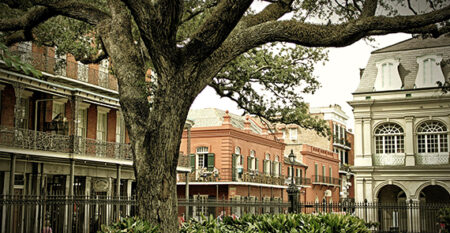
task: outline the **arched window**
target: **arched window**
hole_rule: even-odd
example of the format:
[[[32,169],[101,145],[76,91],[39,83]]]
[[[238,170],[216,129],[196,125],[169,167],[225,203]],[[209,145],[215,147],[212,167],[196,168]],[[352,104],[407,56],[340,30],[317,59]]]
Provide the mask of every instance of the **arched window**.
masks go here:
[[[404,132],[402,128],[398,124],[392,123],[386,123],[379,126],[375,129],[375,134],[376,154],[387,154],[404,153]]]
[[[256,169],[256,163],[255,152],[256,151],[252,150],[250,152],[250,164],[251,164],[249,168],[249,169],[254,170]]]
[[[267,176],[268,175],[272,172],[270,172],[271,167],[270,154],[268,153],[267,152],[265,156],[264,167],[264,172]]]
[[[417,131],[418,137],[417,136],[418,149],[418,153],[435,153],[448,152],[448,142],[447,133],[448,135],[447,129],[445,125],[438,121],[426,121],[419,126]]]
[[[240,147],[236,146],[235,149],[235,154],[241,155],[239,154],[241,154],[241,150]]]
[[[277,177],[279,176],[280,166],[279,160],[279,156],[277,156],[279,155],[275,156],[274,167],[275,165],[274,172],[274,176]]]

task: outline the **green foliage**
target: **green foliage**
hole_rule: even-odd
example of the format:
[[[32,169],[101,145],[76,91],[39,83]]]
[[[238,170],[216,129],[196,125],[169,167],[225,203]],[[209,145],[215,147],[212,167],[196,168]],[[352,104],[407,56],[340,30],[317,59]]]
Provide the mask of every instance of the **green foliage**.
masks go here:
[[[438,214],[439,218],[439,223],[445,224],[445,229],[443,229],[442,233],[449,233],[450,231],[450,208],[444,208],[440,209]]]
[[[34,68],[31,64],[26,63],[20,60],[21,59],[17,56],[12,54],[7,47],[7,46],[0,42],[0,60],[3,60],[8,67],[11,67],[18,71],[21,71],[28,75],[31,75],[38,78],[42,77],[42,73]]]
[[[118,222],[114,223],[110,226],[108,226],[102,225],[101,229],[102,230],[97,233],[121,233],[125,232],[130,233],[157,233],[161,232],[157,226],[154,226],[147,222],[137,217],[132,217],[130,218],[124,218],[122,219]]]
[[[293,233],[366,233],[370,232],[362,219],[349,215],[325,214],[314,215],[312,214],[284,214],[274,215],[266,214],[264,215],[245,215],[238,219],[234,219],[228,216],[224,217],[223,221],[219,221],[212,216],[207,217],[203,217],[199,220],[192,219],[191,221],[184,223],[180,230],[181,233],[244,233],[257,232],[261,233],[268,232]],[[160,232],[159,228],[148,223],[136,217],[131,218],[125,218],[120,221],[110,226],[102,226],[102,230],[97,233],[120,233],[124,232],[131,233],[155,233]]]
[[[346,233],[350,232],[359,233],[369,232],[369,231],[362,220],[350,215],[322,214],[317,215],[307,214],[280,214],[278,215],[244,215],[241,219],[234,220],[230,217],[225,217],[222,222],[218,221],[210,216],[209,218],[203,217],[200,221],[194,220],[184,224],[180,232],[184,233],[193,232],[203,233],[204,232],[212,233],[219,232],[237,232],[241,233],[254,232],[283,232],[298,233],[321,232],[337,233],[341,232]]]
[[[302,94],[313,94],[320,86],[316,76],[313,75],[316,65],[323,63],[328,60],[328,54],[326,50],[322,48],[310,48],[283,43],[272,43],[261,47],[253,49],[239,56],[224,67],[221,72],[217,75],[210,84],[220,96],[227,97],[235,101],[243,109],[250,113],[267,119],[271,121],[277,121],[285,123],[295,123],[305,128],[314,129],[322,135],[327,135],[329,130],[322,120],[315,119],[310,117],[308,106],[303,102]]]

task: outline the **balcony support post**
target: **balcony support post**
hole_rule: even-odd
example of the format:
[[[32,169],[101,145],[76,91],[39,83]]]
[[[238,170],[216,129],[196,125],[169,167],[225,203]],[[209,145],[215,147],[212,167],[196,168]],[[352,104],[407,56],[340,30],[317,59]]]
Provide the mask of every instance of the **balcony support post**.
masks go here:
[[[116,173],[117,171],[116,178],[116,196],[118,202],[120,199],[120,192],[121,174],[121,165],[119,164],[117,164],[117,166]],[[120,204],[117,204],[116,207],[116,221],[119,221],[120,219]]]
[[[186,150],[188,162],[188,168],[191,168],[191,164],[190,163],[191,161],[190,157],[191,151],[190,152],[191,146],[191,132],[192,124],[187,124],[187,146]],[[186,202],[189,203],[189,175],[192,171],[187,173],[186,174],[185,193],[185,198]],[[188,205],[187,203],[186,207],[185,219],[188,220],[189,220],[189,204]]]
[[[10,165],[9,184],[9,194],[11,199],[13,198],[14,192],[15,171],[16,169],[16,156],[15,154],[11,154],[10,157]],[[9,207],[9,209],[8,224],[6,233],[7,232],[12,232],[14,221],[13,223],[13,218],[14,210],[11,204]]]
[[[77,96],[73,96],[72,99],[71,103],[72,117],[71,126],[72,130],[71,135],[73,139],[73,143],[72,150],[74,154],[80,153],[79,146],[80,141],[79,141],[77,136],[80,136],[77,131],[78,131],[79,118],[79,114],[78,113],[80,109],[80,106],[81,98]]]

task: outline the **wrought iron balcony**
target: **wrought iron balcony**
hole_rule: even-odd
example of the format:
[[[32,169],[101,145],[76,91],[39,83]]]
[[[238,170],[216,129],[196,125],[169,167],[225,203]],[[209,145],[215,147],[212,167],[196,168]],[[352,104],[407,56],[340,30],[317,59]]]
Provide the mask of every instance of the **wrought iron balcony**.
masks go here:
[[[416,154],[416,164],[419,165],[444,165],[449,164],[449,154],[448,152],[446,153],[438,153],[420,154]]]
[[[311,177],[312,183],[313,184],[325,185],[336,186],[340,186],[340,182],[341,180],[340,178],[336,178],[328,176],[314,175]]]
[[[281,175],[267,175],[262,173],[255,170],[237,169],[226,168],[218,169],[215,168],[212,172],[208,171],[205,169],[198,169],[193,172],[189,175],[189,180],[192,182],[232,182],[230,181],[246,182],[263,184],[276,185],[285,185],[285,177]],[[233,172],[235,173],[233,176]]]
[[[38,70],[51,74],[55,75],[59,75],[70,78],[75,79],[86,82],[106,88],[114,90],[118,90],[117,79],[112,75],[107,72],[84,65],[77,63],[79,62],[69,61],[67,59],[51,57],[40,53],[29,52],[11,51],[18,57],[23,61],[28,63],[34,66]]]
[[[375,166],[404,166],[405,164],[405,154],[375,154],[373,157],[373,162]]]
[[[181,167],[189,168],[190,167],[189,164],[189,157],[186,155],[184,155],[180,154],[178,158],[178,166]]]
[[[0,145],[6,147],[35,150],[40,151],[71,153],[89,156],[109,158],[119,159],[132,160],[132,153],[130,145],[128,144],[112,142],[107,142],[74,136],[62,135],[48,132],[36,131],[12,127],[0,126]]]

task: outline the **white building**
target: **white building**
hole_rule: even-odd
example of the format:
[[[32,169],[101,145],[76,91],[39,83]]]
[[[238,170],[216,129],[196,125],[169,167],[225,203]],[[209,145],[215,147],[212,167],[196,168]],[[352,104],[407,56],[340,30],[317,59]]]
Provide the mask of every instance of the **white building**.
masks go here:
[[[355,165],[352,170],[356,173],[356,201],[361,202],[365,200],[369,202],[388,203],[425,203],[450,202],[449,128],[450,124],[450,93],[444,93],[437,83],[448,81],[450,76],[450,37],[443,36],[437,39],[410,39],[373,52],[363,73],[358,88],[353,94],[354,99],[348,103],[354,108],[355,124]],[[412,225],[412,220],[408,220],[408,230]],[[374,214],[375,220],[382,215]]]

